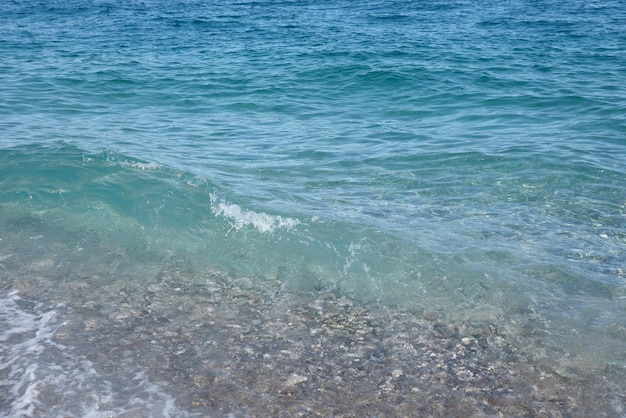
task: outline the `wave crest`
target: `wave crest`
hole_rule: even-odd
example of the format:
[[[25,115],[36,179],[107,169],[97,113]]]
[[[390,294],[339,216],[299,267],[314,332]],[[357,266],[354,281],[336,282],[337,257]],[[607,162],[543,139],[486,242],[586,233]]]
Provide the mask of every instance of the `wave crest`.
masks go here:
[[[272,215],[262,212],[256,212],[243,209],[238,204],[230,204],[223,201],[218,201],[217,197],[213,194],[211,197],[212,211],[215,216],[220,216],[232,220],[232,228],[238,230],[244,227],[251,226],[263,233],[271,233],[278,229],[290,230],[301,222],[295,218],[283,217],[279,215]]]

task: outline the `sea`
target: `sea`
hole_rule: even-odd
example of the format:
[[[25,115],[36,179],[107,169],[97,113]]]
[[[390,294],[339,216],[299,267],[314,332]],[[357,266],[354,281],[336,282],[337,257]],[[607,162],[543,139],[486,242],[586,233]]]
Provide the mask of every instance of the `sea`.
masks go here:
[[[626,416],[626,2],[622,0],[38,0],[3,0],[0,5],[0,417],[372,416]]]

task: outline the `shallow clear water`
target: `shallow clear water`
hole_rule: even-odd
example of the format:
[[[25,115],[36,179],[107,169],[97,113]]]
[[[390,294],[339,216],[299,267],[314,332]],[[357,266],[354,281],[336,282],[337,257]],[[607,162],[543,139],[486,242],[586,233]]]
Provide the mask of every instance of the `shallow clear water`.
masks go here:
[[[258,414],[233,403],[184,404],[191,392],[154,373],[155,362],[130,349],[126,366],[144,384],[120,394],[107,361],[89,355],[84,335],[128,319],[113,313],[131,302],[98,293],[103,289],[118,296],[125,285],[144,290],[142,296],[158,294],[171,323],[182,322],[168,307],[187,303],[200,313],[202,302],[191,293],[170,295],[154,289],[177,278],[185,286],[206,286],[207,276],[247,281],[248,295],[292,295],[284,305],[311,304],[327,293],[395,315],[402,312],[464,329],[476,336],[493,329],[536,364],[597,396],[587,410],[567,403],[563,414],[623,416],[626,357],[626,81],[626,12],[625,2],[480,2],[449,1],[281,2],[47,1],[37,5],[15,0],[0,5],[0,272],[2,299],[3,410],[8,415],[40,416],[43,406],[57,405],[51,414],[123,413],[184,415],[193,413]],[[62,371],[58,387],[86,393],[84,405],[48,394],[46,367]],[[486,413],[520,413],[495,400]],[[16,379],[30,363],[39,370],[30,381]],[[261,310],[264,320],[287,312]],[[85,376],[75,379],[76,364],[84,364]],[[187,365],[203,359],[200,351]]]

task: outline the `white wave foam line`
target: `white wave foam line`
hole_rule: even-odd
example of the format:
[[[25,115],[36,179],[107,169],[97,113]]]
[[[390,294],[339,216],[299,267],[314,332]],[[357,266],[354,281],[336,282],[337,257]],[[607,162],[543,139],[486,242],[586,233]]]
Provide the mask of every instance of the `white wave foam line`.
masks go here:
[[[118,162],[119,166],[126,168],[133,168],[138,169],[143,171],[148,170],[156,170],[162,167],[161,166],[161,165],[155,162],[144,163],[140,162],[132,161],[122,160]]]
[[[15,291],[4,297],[0,297],[0,375],[5,377],[0,383],[0,393],[4,394],[1,403],[0,417],[55,417],[60,416],[101,418],[129,414],[133,416],[190,416],[176,407],[174,398],[162,391],[158,385],[150,382],[144,372],[135,365],[129,365],[127,374],[123,376],[106,377],[99,374],[92,362],[76,352],[75,348],[64,346],[54,341],[54,335],[65,323],[59,321],[56,310],[41,311],[38,307],[25,309],[20,306],[20,298]],[[127,384],[133,389],[129,394]]]
[[[93,391],[86,390],[86,384],[96,373],[90,362],[79,358],[72,358],[65,347],[53,341],[53,336],[64,323],[59,323],[56,310],[41,311],[36,308],[25,310],[19,306],[20,298],[16,292],[12,292],[0,300],[0,372],[7,377],[0,384],[1,389],[7,396],[5,408],[6,417],[27,417],[42,416],[42,412],[53,413],[51,409],[62,407],[62,403],[69,401],[80,404],[77,412],[82,414],[88,410],[97,408],[98,400]],[[50,404],[50,399],[55,399],[54,404]]]
[[[154,162],[143,162],[120,159],[118,155],[114,153],[106,152],[106,160],[109,164],[113,165],[117,165],[124,168],[133,168],[138,169],[143,171],[148,170],[154,170],[161,169],[162,165],[158,163]],[[94,158],[84,155],[83,156],[83,161],[87,163],[88,162],[93,162]]]
[[[238,230],[245,226],[251,226],[263,233],[269,233],[279,229],[285,229],[289,230],[301,222],[296,219],[274,215],[270,215],[266,213],[250,211],[243,209],[238,205],[234,204],[229,204],[222,202],[217,203],[214,195],[211,196],[212,208],[212,212],[217,216],[222,216],[233,221],[233,227]]]

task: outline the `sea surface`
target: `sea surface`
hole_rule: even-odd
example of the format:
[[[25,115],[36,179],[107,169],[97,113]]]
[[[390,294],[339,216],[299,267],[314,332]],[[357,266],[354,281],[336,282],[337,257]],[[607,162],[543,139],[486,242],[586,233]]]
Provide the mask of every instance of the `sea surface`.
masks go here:
[[[626,2],[622,0],[399,1],[295,0],[222,1],[206,0],[3,0],[0,5],[0,417],[112,416],[626,416]]]

